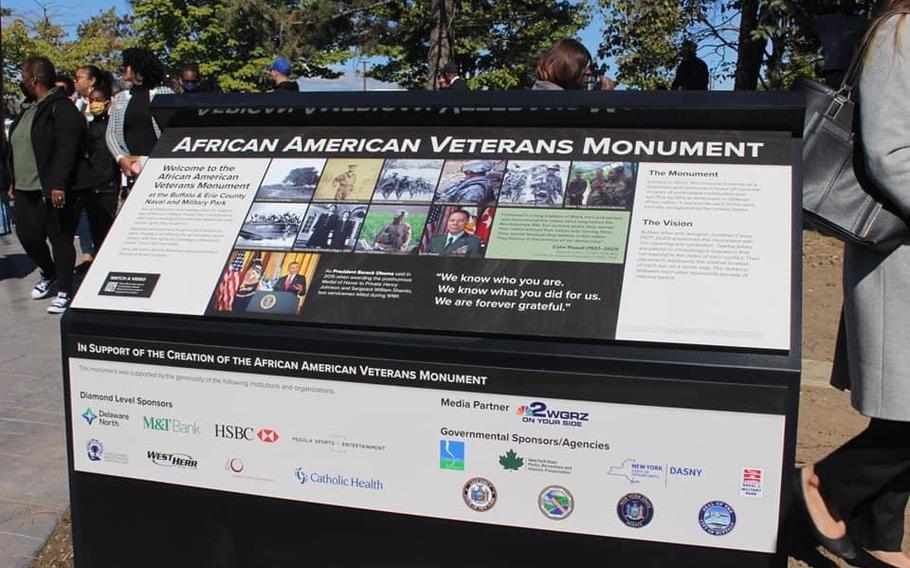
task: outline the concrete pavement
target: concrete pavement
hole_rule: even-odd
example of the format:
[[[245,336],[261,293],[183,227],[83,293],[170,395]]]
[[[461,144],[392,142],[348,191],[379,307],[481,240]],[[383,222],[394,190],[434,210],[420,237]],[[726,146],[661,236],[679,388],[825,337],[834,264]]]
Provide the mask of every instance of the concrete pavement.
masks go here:
[[[20,568],[29,566],[68,506],[68,491],[65,443],[64,408],[59,341],[59,317],[46,313],[50,299],[35,301],[28,296],[39,274],[24,253],[14,235],[1,235],[0,240],[0,311],[2,318],[0,329],[0,568]]]

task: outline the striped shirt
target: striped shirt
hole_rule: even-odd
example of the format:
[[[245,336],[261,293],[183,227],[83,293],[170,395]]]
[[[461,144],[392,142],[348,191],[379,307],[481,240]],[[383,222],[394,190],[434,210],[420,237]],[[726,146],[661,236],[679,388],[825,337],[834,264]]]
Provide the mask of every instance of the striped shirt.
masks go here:
[[[109,123],[106,133],[106,140],[108,148],[118,163],[122,157],[130,155],[127,145],[124,132],[124,125],[126,110],[132,96],[128,88],[114,95],[111,106]],[[166,86],[162,85],[149,91],[150,102],[158,94],[174,94],[173,90]],[[160,137],[161,131],[153,117],[152,123],[156,136]]]

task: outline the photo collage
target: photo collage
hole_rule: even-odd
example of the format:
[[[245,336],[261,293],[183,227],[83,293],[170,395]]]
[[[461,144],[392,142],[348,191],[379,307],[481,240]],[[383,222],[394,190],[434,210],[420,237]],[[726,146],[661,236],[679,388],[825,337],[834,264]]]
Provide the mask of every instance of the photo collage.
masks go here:
[[[211,302],[214,311],[237,311],[237,294],[274,291],[293,292],[298,302],[286,299],[287,306],[268,306],[268,310],[300,314],[306,289],[307,271],[312,276],[321,254],[347,252],[366,254],[483,257],[491,238],[497,207],[558,209],[575,208],[631,210],[638,163],[467,159],[273,158],[237,238],[222,279]],[[290,286],[288,278],[297,284],[285,290],[280,285]]]

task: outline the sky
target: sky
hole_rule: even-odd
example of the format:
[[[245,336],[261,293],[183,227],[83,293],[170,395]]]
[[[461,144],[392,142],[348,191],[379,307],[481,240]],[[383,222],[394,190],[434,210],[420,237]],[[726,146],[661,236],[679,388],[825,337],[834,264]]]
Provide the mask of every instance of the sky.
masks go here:
[[[0,0],[0,6],[11,8],[18,14],[33,18],[40,17],[45,6],[52,19],[60,23],[69,31],[74,32],[77,24],[81,21],[113,6],[120,13],[129,12],[129,1],[122,0]],[[344,77],[335,80],[311,79],[301,81],[301,85],[304,90],[361,90],[364,85],[358,70],[362,64],[358,61],[350,61],[344,65]],[[602,34],[602,22],[595,16],[592,21],[581,33],[579,39],[592,53],[596,53]],[[384,84],[368,78],[368,89],[394,88],[394,85]],[[616,67],[612,61],[606,61],[609,75],[615,74]]]

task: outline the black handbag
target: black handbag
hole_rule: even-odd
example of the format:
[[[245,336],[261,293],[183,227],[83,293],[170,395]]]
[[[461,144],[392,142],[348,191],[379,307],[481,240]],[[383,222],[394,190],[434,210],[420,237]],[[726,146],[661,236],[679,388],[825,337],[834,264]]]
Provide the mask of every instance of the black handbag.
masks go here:
[[[850,244],[884,253],[890,252],[910,237],[910,229],[865,173],[865,162],[860,138],[855,129],[857,106],[853,94],[865,54],[875,32],[867,34],[858,49],[839,89],[835,90],[825,85],[803,78],[796,80],[793,88],[806,94],[806,116],[803,153],[803,217],[806,222],[821,232]],[[876,20],[875,27],[893,14],[889,14]]]

